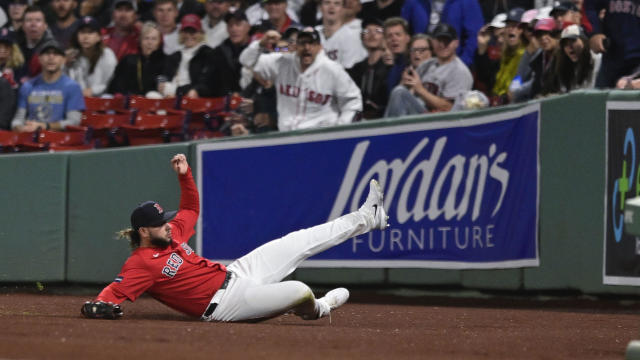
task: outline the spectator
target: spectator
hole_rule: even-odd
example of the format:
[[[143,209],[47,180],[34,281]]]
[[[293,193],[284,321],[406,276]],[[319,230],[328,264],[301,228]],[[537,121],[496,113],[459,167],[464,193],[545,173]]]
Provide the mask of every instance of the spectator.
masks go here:
[[[500,61],[502,54],[502,50],[504,46],[507,13],[502,13],[495,16],[492,21],[481,28],[477,35],[477,47],[472,68],[474,77],[474,88],[482,92],[489,97],[495,85],[496,75],[500,67]]]
[[[445,23],[441,23],[433,30],[431,42],[435,56],[423,63],[416,69],[410,66],[403,73],[401,84],[395,87],[391,94],[385,117],[393,117],[423,113],[427,111],[450,111],[455,100],[463,94],[471,90],[473,79],[471,74],[467,67],[456,54],[456,49],[459,45],[458,35],[454,27]]]
[[[115,0],[113,4],[113,11],[112,13],[113,25],[103,29],[103,41],[114,53],[119,61],[124,55],[135,54],[138,52],[139,37],[139,30],[136,25],[137,17],[137,5],[136,0]]]
[[[15,92],[12,86],[6,78],[0,76],[0,130],[9,130],[13,116],[15,112],[16,105]]]
[[[206,16],[202,20],[202,26],[204,30],[207,44],[210,48],[215,48],[228,38],[227,25],[224,19],[227,14],[230,10],[231,4],[230,0],[207,0],[205,3]]]
[[[387,75],[392,64],[385,62],[384,52],[385,47],[384,40],[384,30],[383,23],[379,20],[373,19],[363,21],[362,42],[368,53],[368,57],[356,64],[352,68],[348,70],[350,76],[359,87],[363,98],[363,119],[375,119],[383,117],[388,100],[387,79]]]
[[[454,27],[459,35],[459,40],[460,44],[457,51],[457,55],[467,66],[471,67],[476,49],[477,45],[477,35],[484,23],[482,12],[477,0],[446,0],[440,18],[440,22],[448,24]]]
[[[177,0],[177,7],[179,10],[178,21],[181,21],[184,16],[190,14],[197,15],[201,20],[206,14],[203,4],[197,0]]]
[[[113,1],[111,0],[83,0],[79,2],[79,10],[78,12],[80,17],[91,16],[97,20],[101,28],[106,28],[112,23]]]
[[[561,34],[560,47],[556,50],[554,63],[555,67],[555,73],[551,80],[543,90],[543,94],[567,93],[575,89],[586,88],[593,88],[595,85],[595,79],[600,63],[600,54],[597,55],[590,50],[588,39],[579,25],[574,24],[565,28]]]
[[[283,131],[313,128],[351,123],[362,109],[362,98],[358,88],[340,64],[330,60],[325,54],[320,43],[320,36],[317,31],[311,28],[306,28],[298,33],[296,53],[274,53],[261,55],[254,70],[256,75],[273,83],[277,90],[278,130]]]
[[[216,97],[228,95],[228,94],[241,91],[240,82],[242,75],[243,67],[240,62],[239,58],[241,53],[249,44],[250,38],[249,34],[251,27],[244,12],[240,11],[228,13],[225,18],[229,38],[214,50],[213,55],[213,62],[216,75],[215,87],[212,93]],[[249,72],[246,68],[244,71]]]
[[[525,9],[519,8],[514,8],[509,11],[506,19],[505,36],[501,57],[500,64],[491,94],[491,105],[495,106],[509,103],[508,90],[517,72],[520,61],[525,51],[527,39],[524,35],[524,30],[521,21]]]
[[[213,96],[214,87],[219,85],[212,79],[214,68],[212,59],[214,55],[213,49],[206,45],[201,23],[201,19],[196,14],[188,14],[183,17],[180,28],[180,43],[183,47],[181,50],[171,55],[168,64],[170,82],[163,82],[158,84],[158,91],[166,97],[180,96],[195,97],[208,97]]]
[[[166,55],[170,55],[179,50],[180,50],[180,46],[178,42],[178,27],[176,22],[178,15],[178,9],[176,4],[176,0],[155,0],[152,13],[153,13],[153,17],[158,27],[163,36],[163,49]]]
[[[287,0],[262,0],[262,4],[263,8],[266,13],[267,19],[264,19],[264,15],[261,15],[252,22],[251,17],[257,16],[251,13],[251,8],[247,9],[246,15],[251,25],[260,23],[260,27],[267,29],[274,29],[282,34],[290,27],[297,27],[301,26],[292,18],[287,10]],[[257,3],[258,9],[263,10],[259,6]]]
[[[111,79],[118,62],[112,50],[104,45],[101,40],[100,27],[96,20],[90,17],[85,17],[81,19],[81,23],[71,40],[72,47],[71,51],[67,51],[67,73],[71,79],[77,82],[82,89],[83,95],[87,97],[98,97],[104,94]]]
[[[26,73],[24,58],[20,49],[15,42],[13,37],[7,28],[0,29],[0,76],[6,79],[13,89],[17,89],[21,83],[20,81]]]
[[[8,7],[8,12],[9,18],[6,24],[1,27],[9,30],[11,34],[15,38],[17,32],[21,30],[23,23],[25,10],[27,9],[28,5],[28,0],[10,0]]]
[[[258,25],[266,29],[274,29],[278,31],[282,34],[286,29],[292,26],[299,27],[298,19],[298,15],[293,9],[289,7],[289,2],[286,0],[258,0],[256,3],[248,7],[245,12],[250,24],[253,26]]]
[[[423,63],[432,57],[432,52],[430,44],[430,39],[428,35],[422,34],[415,34],[411,39],[409,46],[409,53],[410,65],[414,70],[418,68]]]
[[[322,0],[320,8],[322,13],[322,25],[318,25],[316,29],[320,35],[322,46],[326,55],[332,60],[336,61],[342,65],[345,69],[350,69],[355,63],[364,59],[368,55],[364,47],[363,47],[359,38],[361,30],[361,27],[354,23],[350,27],[343,23],[343,0]]]
[[[16,113],[11,124],[13,131],[30,132],[40,129],[63,130],[69,125],[78,125],[81,119],[81,115],[85,108],[81,87],[62,72],[65,59],[64,50],[53,39],[41,46],[38,57],[42,64],[42,73],[36,77],[23,84],[19,92]]]
[[[557,27],[560,29],[564,28],[566,24],[581,24],[581,19],[582,15],[578,7],[571,1],[564,1],[560,2],[557,2],[550,12],[550,15],[556,22]]]
[[[408,63],[408,46],[410,39],[408,23],[402,17],[393,17],[384,21],[384,33],[386,45],[393,55],[393,64],[388,73],[387,81],[388,93],[399,83],[403,72]]]
[[[80,23],[79,19],[75,16],[75,11],[77,7],[77,0],[52,0],[50,4],[54,15],[55,20],[49,23],[49,27],[55,40],[65,49],[69,47],[72,37]]]
[[[531,97],[531,91],[533,80],[533,73],[530,65],[531,61],[539,55],[541,51],[537,38],[533,34],[533,24],[538,13],[538,9],[532,9],[525,12],[521,20],[525,38],[527,39],[525,51],[522,56],[518,65],[518,69],[510,87],[508,95],[510,102],[520,102]]]
[[[395,17],[401,17],[407,21],[407,33],[410,34],[426,32],[429,22],[429,1],[413,0],[373,0],[363,4],[360,16],[363,19],[375,18],[383,21]]]
[[[37,54],[38,54],[41,46],[53,39],[48,29],[44,12],[38,7],[33,6],[27,8],[24,13],[23,32],[18,34],[18,43],[24,57],[27,68],[27,77],[33,77],[40,73],[41,69]]]
[[[623,3],[618,1],[592,0],[584,3],[585,11],[594,29],[590,39],[590,48],[596,53],[602,53],[602,64],[596,80],[596,88],[608,88],[613,87],[621,76],[631,73],[640,65],[640,20],[637,14],[638,2],[630,2],[631,6],[623,6]],[[606,10],[603,18],[599,16],[602,10]]]
[[[534,28],[534,35],[537,39],[542,50],[540,54],[530,62],[533,73],[533,79],[531,92],[531,96],[535,97],[541,93],[551,82],[556,74],[553,54],[558,47],[560,32],[557,27],[555,20],[551,18],[545,18],[538,20]]]
[[[168,56],[164,52],[162,48],[162,36],[155,23],[151,22],[147,22],[141,27],[140,44],[140,49],[138,53],[127,55],[121,59],[116,68],[108,92],[112,94],[122,94],[127,95],[132,94],[141,95],[145,95],[150,92],[158,90],[158,76],[166,77]]]
[[[360,0],[344,0],[343,7],[343,24],[351,26],[357,26],[358,32],[362,31],[362,20],[357,17],[359,13],[360,13],[362,9],[362,5]]]

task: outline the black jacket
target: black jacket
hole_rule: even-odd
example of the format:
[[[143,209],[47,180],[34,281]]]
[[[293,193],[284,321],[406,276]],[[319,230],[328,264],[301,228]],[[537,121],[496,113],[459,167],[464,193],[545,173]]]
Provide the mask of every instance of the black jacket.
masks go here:
[[[214,93],[214,89],[219,87],[216,81],[214,72],[219,72],[213,60],[214,56],[214,50],[206,45],[202,45],[197,51],[190,61],[188,66],[191,83],[180,87],[176,91],[177,96],[183,95],[193,89],[198,92],[199,97],[208,97],[221,96]],[[169,56],[167,63],[166,61],[167,66],[165,71],[168,75],[168,79],[173,79],[177,73],[178,68],[181,61],[182,53],[180,50]]]
[[[248,44],[237,45],[232,43],[228,38],[224,42],[214,49],[213,57],[214,65],[216,70],[214,95],[215,97],[224,96],[234,92],[241,92],[242,90],[239,83],[241,76],[241,72],[242,66],[239,61],[240,53],[246,48]]]
[[[363,105],[363,117],[366,119],[375,119],[383,117],[388,100],[387,83],[387,78],[390,66],[384,64],[381,58],[373,65],[368,65],[368,59],[365,58],[363,61],[355,64],[352,68],[347,71],[351,77],[361,90]]]
[[[144,57],[141,53],[126,55],[120,60],[114,72],[114,75],[110,83],[108,92],[113,94],[118,93],[127,95],[132,94],[145,95],[148,91],[157,91],[157,79],[159,75],[169,76],[164,72],[166,71],[168,58],[160,48],[152,53],[148,57]]]

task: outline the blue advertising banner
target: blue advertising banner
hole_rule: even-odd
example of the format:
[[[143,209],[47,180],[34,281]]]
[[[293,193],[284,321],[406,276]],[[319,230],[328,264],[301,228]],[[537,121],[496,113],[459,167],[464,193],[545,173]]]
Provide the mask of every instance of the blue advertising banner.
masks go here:
[[[198,225],[197,251],[205,257],[227,263],[247,253],[262,244],[293,231],[319,224],[358,209],[367,196],[369,179],[377,178],[383,188],[391,226],[387,231],[375,231],[355,237],[306,261],[304,267],[413,267],[458,269],[538,266],[539,132],[539,104],[534,104],[517,110],[476,118],[442,122],[423,122],[393,126],[333,131],[313,134],[221,142],[197,145],[198,163],[198,184],[201,196],[201,219]]]

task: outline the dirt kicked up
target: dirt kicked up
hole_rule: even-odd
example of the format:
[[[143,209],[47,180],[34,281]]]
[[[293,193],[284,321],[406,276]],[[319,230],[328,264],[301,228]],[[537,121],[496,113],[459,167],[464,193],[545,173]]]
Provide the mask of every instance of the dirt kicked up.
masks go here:
[[[568,299],[550,301],[530,300],[524,297],[514,299],[496,298],[485,299],[432,297],[401,298],[365,292],[354,292],[350,301],[327,318],[316,321],[304,321],[293,315],[287,315],[256,323],[204,323],[184,316],[145,296],[134,303],[123,303],[125,316],[118,320],[91,320],[80,317],[80,307],[90,296],[37,294],[29,293],[0,293],[0,358],[5,359],[237,359],[557,359],[622,359],[629,341],[640,338],[640,300],[627,302]]]

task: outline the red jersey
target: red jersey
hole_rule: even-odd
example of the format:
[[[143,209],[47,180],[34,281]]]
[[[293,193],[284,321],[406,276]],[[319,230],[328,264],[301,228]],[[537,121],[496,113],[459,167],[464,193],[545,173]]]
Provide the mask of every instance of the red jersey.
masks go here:
[[[169,221],[173,241],[166,249],[146,247],[135,249],[125,263],[115,280],[100,293],[96,300],[111,302],[119,304],[126,300],[134,301],[145,291],[154,298],[172,308],[185,314],[198,317],[203,314],[215,292],[221,287],[226,275],[226,268],[221,264],[210,261],[196,254],[186,242],[195,232],[194,228],[199,215],[199,197],[190,167],[186,175],[179,175],[181,194],[179,211],[173,220]]]
[[[115,34],[115,28],[114,26],[102,29],[102,38],[104,45],[110,47],[119,61],[126,55],[138,53],[140,37],[140,31],[135,25],[129,34],[123,37],[120,37]]]

